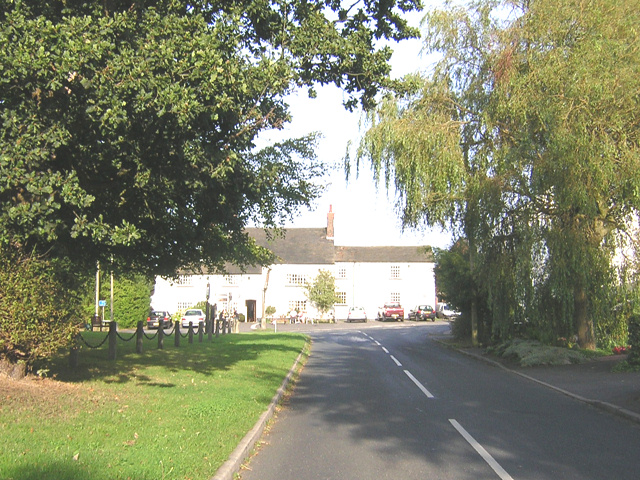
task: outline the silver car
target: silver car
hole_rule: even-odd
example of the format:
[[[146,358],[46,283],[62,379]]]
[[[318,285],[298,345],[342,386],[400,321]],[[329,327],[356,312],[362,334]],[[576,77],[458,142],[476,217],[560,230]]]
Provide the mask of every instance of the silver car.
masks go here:
[[[189,309],[184,314],[181,319],[181,327],[188,327],[190,322],[192,322],[194,327],[198,326],[199,322],[205,322],[205,315],[202,309]]]
[[[347,322],[360,321],[367,322],[367,316],[365,311],[363,307],[350,307],[348,313],[347,318]]]

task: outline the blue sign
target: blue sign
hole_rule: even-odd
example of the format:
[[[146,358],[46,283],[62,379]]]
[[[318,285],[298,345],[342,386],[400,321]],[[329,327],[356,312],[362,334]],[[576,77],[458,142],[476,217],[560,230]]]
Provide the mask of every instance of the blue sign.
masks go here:
[[[107,304],[106,300],[99,300],[99,304],[98,302],[99,307],[105,307]]]

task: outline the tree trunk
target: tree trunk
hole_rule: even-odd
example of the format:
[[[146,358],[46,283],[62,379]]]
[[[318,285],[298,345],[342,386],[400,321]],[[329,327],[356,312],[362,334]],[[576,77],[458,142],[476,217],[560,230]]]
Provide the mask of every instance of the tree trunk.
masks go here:
[[[471,276],[473,280],[472,298],[471,305],[471,340],[473,346],[478,346],[479,342],[478,337],[478,316],[477,293],[475,270],[476,256],[476,246],[475,239],[469,236],[469,264]]]
[[[584,287],[581,283],[574,284],[574,323],[577,329],[578,335],[578,344],[582,349],[596,350],[595,340],[594,329],[592,321],[588,314],[588,303],[586,291]]]
[[[27,372],[26,363],[22,362],[13,363],[3,358],[0,362],[0,373],[4,374],[13,379],[21,379],[25,377]]]

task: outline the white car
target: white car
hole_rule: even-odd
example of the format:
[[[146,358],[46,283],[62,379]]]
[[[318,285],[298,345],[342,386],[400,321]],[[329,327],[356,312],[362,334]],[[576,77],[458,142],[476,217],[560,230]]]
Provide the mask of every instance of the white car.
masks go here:
[[[447,319],[456,317],[460,315],[460,312],[454,310],[446,303],[439,303],[437,307],[436,314],[437,318]]]
[[[188,327],[190,322],[194,323],[193,324],[194,328],[198,327],[199,322],[205,322],[205,316],[204,312],[200,309],[189,309],[184,314],[181,319],[181,327]]]
[[[367,322],[367,316],[365,311],[363,307],[350,307],[348,313],[347,318],[347,322],[360,321]]]

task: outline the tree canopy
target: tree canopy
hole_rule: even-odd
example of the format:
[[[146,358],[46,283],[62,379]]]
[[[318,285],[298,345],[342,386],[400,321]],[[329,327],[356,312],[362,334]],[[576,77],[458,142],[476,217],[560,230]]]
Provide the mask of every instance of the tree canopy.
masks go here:
[[[425,18],[427,50],[441,52],[441,58],[428,75],[407,80],[407,94],[389,96],[371,116],[372,124],[362,143],[358,158],[367,158],[404,192],[402,207],[406,224],[452,223],[468,239],[471,269],[477,290],[484,288],[494,322],[494,335],[507,334],[516,317],[542,321],[554,318],[554,332],[562,336],[577,333],[581,347],[595,347],[593,314],[611,277],[613,234],[629,231],[640,206],[639,70],[640,58],[637,30],[640,17],[634,2],[606,0],[562,0],[502,1],[480,0],[459,7],[447,2],[444,8],[431,10]]]
[[[335,280],[331,272],[324,270],[320,270],[317,276],[306,286],[307,296],[309,300],[318,310],[321,314],[323,316],[340,300],[336,293]]]
[[[261,131],[282,127],[290,119],[285,96],[295,88],[334,83],[347,93],[346,108],[372,107],[377,91],[388,82],[390,49],[376,47],[380,38],[400,40],[416,34],[401,15],[420,6],[417,0],[366,1],[347,5],[340,2],[306,1],[187,2],[172,0],[81,2],[40,2],[0,0],[0,119],[0,221],[3,226],[0,241],[89,264],[114,260],[116,269],[171,274],[182,268],[219,267],[226,261],[243,264],[268,262],[269,253],[257,247],[243,231],[249,221],[273,228],[318,196],[322,164],[314,155],[316,135],[285,141],[256,152],[256,140]]]

